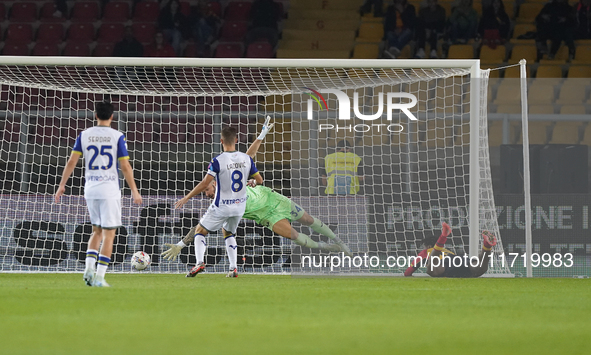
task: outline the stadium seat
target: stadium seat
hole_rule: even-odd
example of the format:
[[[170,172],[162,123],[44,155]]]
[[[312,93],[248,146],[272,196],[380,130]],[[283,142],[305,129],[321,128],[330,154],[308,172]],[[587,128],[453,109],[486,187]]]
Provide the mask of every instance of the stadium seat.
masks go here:
[[[251,2],[236,1],[232,1],[227,4],[225,9],[224,20],[229,21],[247,21],[249,17],[252,4]]]
[[[97,43],[116,43],[122,40],[124,36],[125,28],[124,24],[118,23],[104,23],[99,29],[97,39]]]
[[[246,54],[246,58],[271,58],[274,56],[273,47],[267,42],[256,42],[251,44],[247,47]]]
[[[159,7],[159,3],[157,2],[141,1],[136,4],[133,19],[133,23],[140,22],[148,22],[153,23],[157,22],[159,15],[160,10]]]
[[[554,86],[545,83],[539,84],[536,80],[528,89],[528,103],[535,104],[550,104],[554,102],[555,95],[554,94]]]
[[[186,16],[190,16],[191,14],[191,3],[188,1],[180,1],[180,10],[182,14]]]
[[[189,40],[186,44],[185,48],[183,50],[183,56],[186,57],[197,57],[198,55],[198,51],[196,43],[192,40]]]
[[[8,27],[6,34],[6,41],[9,41],[27,43],[32,42],[33,38],[33,30],[31,24],[19,24],[11,23]]]
[[[500,146],[503,142],[503,122],[498,120],[493,120],[495,121],[490,121],[488,128],[488,134],[489,146],[493,147],[494,146]],[[466,131],[466,128],[463,127],[465,125],[462,125],[462,131]],[[511,137],[507,137],[509,138],[508,144],[511,144]],[[469,124],[467,124],[467,131],[469,132]],[[469,138],[467,140],[469,143]],[[463,140],[466,141],[466,139]]]
[[[571,65],[568,70],[567,78],[591,78],[591,67],[587,65]]]
[[[528,111],[529,114],[553,114],[555,113],[554,106],[552,105],[538,104],[534,104],[536,105],[530,105]]]
[[[259,98],[255,97],[234,96],[230,98],[230,112],[243,112],[252,111],[256,110],[256,107],[258,103],[258,99]]]
[[[52,118],[38,117],[35,126],[34,135],[36,144],[47,145],[58,143],[61,135],[60,132],[60,120]],[[33,132],[29,132],[30,134]]]
[[[129,19],[130,10],[130,6],[128,2],[122,1],[116,1],[114,2],[109,2],[105,5],[102,20],[104,22],[123,22]]]
[[[92,1],[76,1],[72,7],[71,16],[71,21],[93,22],[99,19],[100,15],[100,11],[98,2]]]
[[[185,112],[195,108],[196,102],[196,97],[176,96],[175,97],[171,97],[171,101],[170,103],[171,107],[171,111],[180,112]]]
[[[528,134],[530,144],[547,144],[548,140],[548,134],[551,123],[543,121],[530,121],[528,126],[529,132],[529,136]],[[519,139],[517,143],[522,145],[523,141],[523,132],[521,132]]]
[[[537,70],[536,74],[536,78],[562,78],[562,69],[560,66],[552,65],[540,65]]]
[[[19,142],[20,136],[20,123],[16,122],[5,122],[2,139],[3,139],[3,142]]]
[[[187,137],[188,142],[199,143],[209,143],[212,141],[213,131],[213,125],[205,122],[197,122],[188,125],[188,131],[189,133]]]
[[[57,9],[55,5],[55,2],[51,1],[53,2],[46,2],[42,5],[40,13],[40,20],[43,22],[56,22],[61,23],[66,22],[66,14],[62,14],[62,16],[60,17],[55,17],[54,14],[56,13]]]
[[[577,48],[576,46],[575,60],[578,62],[588,63],[591,62],[591,46],[578,46]]]
[[[503,46],[497,46],[494,50],[488,46],[484,45],[480,51],[480,58],[482,62],[499,63],[504,62],[506,58],[506,48]]]
[[[147,123],[143,122],[129,122],[127,125],[127,129],[126,140],[131,143],[152,143],[153,139],[154,128],[152,122]]]
[[[73,41],[69,41],[66,45],[64,49],[63,54],[65,56],[90,56],[91,52],[90,54],[89,44],[85,42]]]
[[[39,56],[59,56],[60,52],[59,51],[58,44],[56,43],[52,43],[38,42],[33,49],[32,55]]]
[[[504,78],[520,78],[520,72],[521,70],[520,66],[511,66],[513,67],[506,68],[504,72]],[[531,78],[531,66],[527,66],[526,68],[526,72],[527,78]]]
[[[574,81],[568,81],[568,79],[560,89],[558,100],[556,102],[557,104],[566,105],[581,105],[584,103],[586,96],[586,83],[578,80]]]
[[[186,122],[183,122],[167,120],[160,124],[160,143],[185,143],[187,140],[187,132],[188,128]]]
[[[10,16],[9,20],[12,22],[34,22],[37,18],[37,7],[35,3],[31,2],[15,2],[11,8]]]
[[[511,54],[510,61],[517,62],[522,59],[526,59],[527,63],[534,63],[537,59],[537,50],[535,46],[529,45],[515,45],[512,50]]]
[[[359,33],[357,38],[357,42],[381,42],[384,34],[383,24],[379,23],[362,23],[359,28]]]
[[[533,23],[535,18],[540,12],[544,5],[543,3],[522,3],[519,8],[519,14],[517,18],[517,23]]]
[[[521,93],[520,84],[518,80],[512,81],[508,81],[504,80],[499,86],[497,90],[497,95],[494,101],[495,105],[515,104],[520,105],[521,101]]]
[[[64,28],[62,24],[56,23],[41,23],[38,29],[37,34],[37,41],[61,41],[64,36]]]
[[[154,37],[157,31],[156,25],[152,23],[133,23],[132,28],[134,36],[137,40],[143,44],[151,43],[154,41]]]
[[[65,133],[61,135],[66,138],[69,146],[73,145],[73,144],[80,133],[84,130],[93,126],[94,126],[94,120],[86,118],[88,119],[74,119],[69,121],[67,127],[62,127],[62,132]]]
[[[534,38],[526,40],[522,39],[518,39],[518,37],[526,34],[529,32],[536,32],[536,26],[533,24],[516,24],[513,31],[513,36],[511,40],[511,43],[529,43],[534,44]]]
[[[29,51],[28,44],[20,41],[7,41],[4,45],[2,53],[4,55],[21,56],[25,56],[29,55]]]
[[[243,21],[226,21],[222,27],[219,39],[221,41],[231,41],[240,42],[244,37],[248,29],[248,23]]]
[[[90,41],[94,40],[95,34],[95,30],[93,25],[89,23],[74,23],[70,25],[68,32],[67,39],[68,40]]]
[[[96,45],[96,46],[93,53],[93,56],[100,57],[108,57],[112,56],[114,48],[114,44],[108,43],[100,43]]]
[[[563,115],[585,115],[586,113],[586,109],[584,105],[563,105],[560,110],[560,114]]]
[[[496,113],[503,114],[520,114],[522,110],[521,109],[521,105],[519,104],[507,104],[503,103],[498,105],[496,109]]]
[[[466,45],[468,44],[464,45],[454,45],[450,46],[448,53],[448,58],[451,59],[470,59],[474,58],[474,49],[472,45]]]
[[[354,46],[352,59],[375,59],[379,57],[379,45],[371,43],[361,43]]]
[[[582,126],[582,122],[570,121],[557,121],[552,131],[552,137],[548,144],[578,144],[580,135],[580,130]]]
[[[235,43],[221,43],[216,47],[215,54],[215,58],[241,58],[243,52],[241,44]]]
[[[4,3],[0,3],[0,22],[3,22],[6,17],[6,8]]]
[[[217,1],[210,1],[207,3],[207,7],[208,11],[214,14],[219,18],[222,18],[222,11],[221,4]]]

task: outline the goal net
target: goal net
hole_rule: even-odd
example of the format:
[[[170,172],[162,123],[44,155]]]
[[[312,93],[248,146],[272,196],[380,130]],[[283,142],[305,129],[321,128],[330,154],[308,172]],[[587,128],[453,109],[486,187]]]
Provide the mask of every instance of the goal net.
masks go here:
[[[476,255],[481,247],[481,231],[489,231],[499,238],[487,275],[511,275],[497,256],[502,250],[493,197],[488,151],[486,105],[488,72],[479,70],[477,61],[385,61],[329,60],[123,59],[109,58],[109,63],[91,58],[35,58],[3,57],[0,63],[2,145],[0,152],[0,272],[82,272],[91,226],[83,195],[83,164],[79,163],[59,205],[52,198],[78,133],[94,124],[94,103],[106,99],[116,106],[113,127],[125,133],[135,177],[144,200],[141,206],[132,205],[128,187],[123,188],[123,227],[118,229],[110,272],[132,272],[128,262],[134,251],[143,250],[152,256],[152,264],[145,272],[183,273],[196,262],[192,247],[183,249],[179,259],[172,263],[159,258],[164,243],[176,243],[201,217],[211,202],[204,196],[193,198],[183,209],[174,209],[174,202],[191,190],[203,177],[209,161],[221,152],[220,131],[227,124],[238,128],[239,150],[244,152],[256,138],[267,115],[276,123],[254,159],[265,180],[264,185],[287,197],[330,227],[358,258],[373,258],[373,263],[338,271],[401,275],[404,269],[403,259],[418,254],[423,237],[439,236],[442,222],[447,222],[454,230],[445,247],[458,254]],[[330,254],[299,246],[253,221],[243,220],[237,232],[239,269],[244,272],[285,273],[302,270],[302,256],[322,256]],[[208,234],[206,260],[209,271],[226,272],[228,265],[222,233]],[[318,242],[335,242],[294,220],[293,227]],[[342,154],[355,155],[356,166],[344,172],[336,162]],[[332,272],[327,265],[309,268],[314,273]]]

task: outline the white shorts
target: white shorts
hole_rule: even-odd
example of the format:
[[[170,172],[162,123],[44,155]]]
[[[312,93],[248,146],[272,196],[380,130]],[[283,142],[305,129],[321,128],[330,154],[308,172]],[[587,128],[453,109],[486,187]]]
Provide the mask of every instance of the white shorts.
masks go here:
[[[121,199],[86,199],[92,225],[107,229],[115,229],[122,226],[121,215]]]
[[[222,228],[227,231],[235,234],[239,223],[242,218],[242,215],[238,216],[228,216],[222,215],[218,209],[210,206],[205,214],[204,214],[199,223],[202,226],[209,232],[216,232]]]

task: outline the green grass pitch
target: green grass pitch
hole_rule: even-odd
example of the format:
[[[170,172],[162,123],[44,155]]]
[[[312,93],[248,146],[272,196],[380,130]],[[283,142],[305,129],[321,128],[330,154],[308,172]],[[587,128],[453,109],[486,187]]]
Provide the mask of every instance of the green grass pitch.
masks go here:
[[[591,281],[587,279],[446,279],[412,278],[293,278],[288,276],[242,275],[236,279],[227,279],[223,275],[205,274],[189,280],[182,275],[106,275],[113,288],[93,288],[83,285],[82,274],[0,274],[0,354],[335,354],[590,354]]]

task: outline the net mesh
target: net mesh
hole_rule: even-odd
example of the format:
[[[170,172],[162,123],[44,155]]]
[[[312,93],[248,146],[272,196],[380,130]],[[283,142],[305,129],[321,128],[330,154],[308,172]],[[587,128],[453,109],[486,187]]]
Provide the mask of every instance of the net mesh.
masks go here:
[[[255,160],[268,186],[301,205],[309,214],[327,223],[354,252],[381,256],[416,256],[422,238],[438,233],[443,220],[455,229],[446,247],[457,252],[468,252],[468,203],[470,70],[447,68],[401,69],[245,67],[193,67],[4,65],[0,67],[1,98],[0,111],[4,132],[0,154],[2,193],[0,200],[0,271],[81,271],[91,227],[83,196],[83,170],[80,163],[67,186],[65,199],[54,205],[53,196],[76,136],[83,130],[94,125],[94,103],[108,98],[116,109],[113,126],[126,134],[132,166],[145,203],[139,207],[132,205],[128,188],[123,188],[123,227],[118,230],[110,271],[130,272],[129,260],[134,251],[143,250],[152,255],[152,264],[147,272],[183,272],[196,261],[192,249],[185,248],[177,262],[160,261],[163,243],[176,243],[200,219],[210,202],[204,197],[195,198],[180,211],[171,206],[201,180],[209,161],[222,150],[219,141],[221,128],[228,123],[239,128],[239,151],[246,151],[268,114],[274,118],[275,126],[262,145]],[[237,234],[239,267],[246,272],[290,272],[294,257],[303,251],[292,242],[251,221],[243,221]],[[480,85],[480,227],[499,236],[492,191],[486,132],[486,74]],[[331,178],[326,171],[326,157],[345,139],[361,162],[352,180],[359,180],[358,187],[330,190]],[[352,113],[349,122],[337,119],[340,103],[335,95],[325,94],[324,108],[306,90],[340,90],[352,99],[357,92],[359,114],[372,115],[380,110],[379,96],[383,96],[383,115],[372,121],[359,119]],[[222,235],[215,233],[209,235],[206,261],[213,271],[225,271],[228,267]],[[418,103],[409,111],[419,119],[412,122],[402,110],[392,110],[392,121],[386,121],[388,92],[415,94]],[[294,221],[293,226],[315,240],[331,241]],[[370,271],[400,274],[402,267],[374,268]],[[495,262],[488,274],[508,274],[508,270]]]

